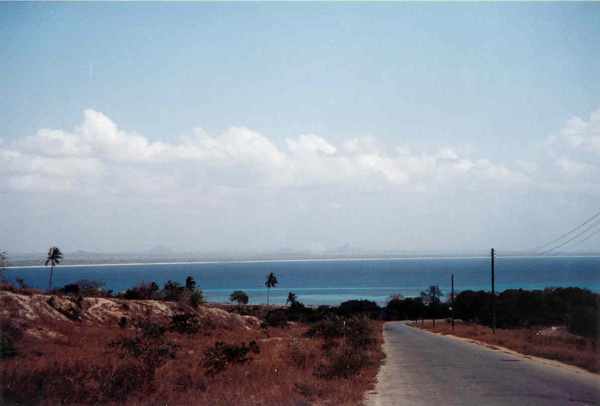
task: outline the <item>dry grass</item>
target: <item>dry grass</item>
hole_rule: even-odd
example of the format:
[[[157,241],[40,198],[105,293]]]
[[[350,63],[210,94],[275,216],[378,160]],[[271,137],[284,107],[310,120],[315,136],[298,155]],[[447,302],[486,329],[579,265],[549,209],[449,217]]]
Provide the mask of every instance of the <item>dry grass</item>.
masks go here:
[[[34,327],[48,333],[38,340],[32,334],[24,334],[21,339],[14,341],[20,356],[0,361],[1,398],[4,404],[30,404],[43,405],[66,404],[112,404],[145,405],[149,404],[256,405],[297,405],[310,404],[353,405],[360,404],[364,393],[372,388],[383,356],[380,348],[382,341],[382,324],[372,321],[378,342],[375,347],[361,352],[367,353],[369,361],[358,374],[348,378],[320,379],[316,373],[321,363],[328,364],[331,358],[323,348],[323,339],[302,337],[308,326],[298,325],[286,328],[252,329],[207,329],[191,336],[168,332],[165,339],[174,341],[181,346],[176,359],[170,360],[158,368],[151,379],[144,375],[143,365],[133,357],[121,358],[107,346],[121,334],[133,336],[134,330],[122,330],[117,325],[103,326],[76,323],[48,321]],[[219,341],[231,344],[248,343],[254,339],[260,347],[260,355],[251,354],[253,361],[240,365],[233,365],[225,372],[212,376],[206,375],[203,366],[205,350]],[[329,351],[341,351],[343,343]]]
[[[559,330],[553,331],[545,327],[510,329],[496,329],[495,336],[491,328],[471,323],[456,322],[454,332],[450,322],[438,320],[434,329],[431,321],[426,321],[423,326],[420,321],[412,326],[443,334],[453,335],[482,342],[490,345],[489,348],[496,349],[492,346],[501,346],[525,355],[529,355],[558,361],[585,369],[591,372],[600,372],[600,355],[597,342],[587,338],[578,336]]]

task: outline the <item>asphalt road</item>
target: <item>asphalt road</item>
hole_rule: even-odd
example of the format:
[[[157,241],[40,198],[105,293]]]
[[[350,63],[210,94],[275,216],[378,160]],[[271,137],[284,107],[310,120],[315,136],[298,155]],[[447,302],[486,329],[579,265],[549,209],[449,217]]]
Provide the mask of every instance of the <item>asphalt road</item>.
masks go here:
[[[459,405],[463,406],[500,405],[600,405],[600,377],[593,374],[576,372],[571,369],[542,363],[522,356],[509,354],[449,337],[445,337],[409,327],[401,323],[387,323],[384,327],[384,348],[387,358],[379,373],[375,390],[367,396],[365,404],[371,406],[408,405]]]

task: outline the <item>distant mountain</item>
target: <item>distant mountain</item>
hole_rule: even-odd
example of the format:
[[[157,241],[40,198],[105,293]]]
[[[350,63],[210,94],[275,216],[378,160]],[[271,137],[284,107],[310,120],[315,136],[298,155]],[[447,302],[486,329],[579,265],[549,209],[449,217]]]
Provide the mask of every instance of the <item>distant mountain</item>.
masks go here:
[[[351,246],[347,243],[335,249],[333,252],[340,254],[363,253],[364,251]]]
[[[173,254],[173,253],[172,249],[168,246],[163,244],[156,246],[147,251],[146,252],[146,253],[160,255],[169,255]]]

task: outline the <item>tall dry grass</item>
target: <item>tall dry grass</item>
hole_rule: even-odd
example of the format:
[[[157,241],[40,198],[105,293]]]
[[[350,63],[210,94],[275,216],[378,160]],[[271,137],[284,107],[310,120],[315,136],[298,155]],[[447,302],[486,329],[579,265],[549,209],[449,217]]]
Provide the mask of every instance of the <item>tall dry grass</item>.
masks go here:
[[[177,357],[157,368],[149,378],[143,365],[133,357],[121,357],[107,346],[121,335],[135,337],[135,331],[114,326],[90,326],[79,323],[49,322],[35,328],[45,333],[41,341],[26,333],[15,344],[20,354],[15,358],[0,360],[1,396],[3,404],[30,404],[43,405],[66,404],[138,405],[157,404],[186,405],[301,405],[314,403],[337,405],[355,405],[360,403],[365,391],[372,389],[383,355],[380,348],[382,342],[381,323],[372,321],[378,344],[362,351],[367,357],[367,361],[357,374],[348,378],[336,377],[326,379],[318,376],[319,368],[331,364],[334,355],[345,347],[342,339],[330,350],[323,350],[323,339],[303,337],[308,326],[297,325],[286,328],[250,329],[208,329],[193,335],[183,335],[168,331],[165,339],[175,341],[180,347]],[[249,354],[254,360],[241,365],[232,365],[224,372],[209,377],[203,367],[205,357],[204,351],[218,341],[239,345],[255,340],[260,348],[260,355]]]
[[[600,355],[597,342],[591,339],[570,334],[564,331],[551,332],[547,327],[538,327],[507,329],[496,329],[495,336],[491,328],[472,323],[456,322],[454,332],[450,322],[437,320],[434,329],[431,321],[426,321],[424,325],[420,322],[411,324],[412,326],[425,329],[437,333],[446,334],[471,339],[495,346],[504,347],[522,354],[534,356],[558,361],[585,369],[591,372],[600,372]]]

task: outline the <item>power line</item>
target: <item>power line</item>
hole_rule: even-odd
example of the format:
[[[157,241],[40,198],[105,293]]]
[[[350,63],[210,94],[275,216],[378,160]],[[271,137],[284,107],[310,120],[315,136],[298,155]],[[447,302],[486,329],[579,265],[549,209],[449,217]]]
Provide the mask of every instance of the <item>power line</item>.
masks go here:
[[[555,247],[540,254],[538,255],[543,255],[562,247],[575,239],[591,230],[595,227],[599,225],[600,225],[600,220],[598,220],[589,227],[572,238]]]
[[[600,211],[593,216],[575,228],[555,239],[551,241],[526,250],[513,252],[508,252],[506,256],[514,257],[521,256],[528,256],[525,254],[530,254],[536,256],[543,255],[563,246],[589,231],[595,227],[600,224],[600,220],[598,220],[585,230],[574,237],[565,242],[546,251],[540,254],[534,252],[551,245],[559,241],[575,232],[580,229],[584,226],[592,221],[597,217],[600,216]]]
[[[578,242],[555,254],[552,256],[555,256],[568,250],[580,244],[597,234],[600,233],[600,229],[598,229],[592,234],[588,236],[582,240]]]

